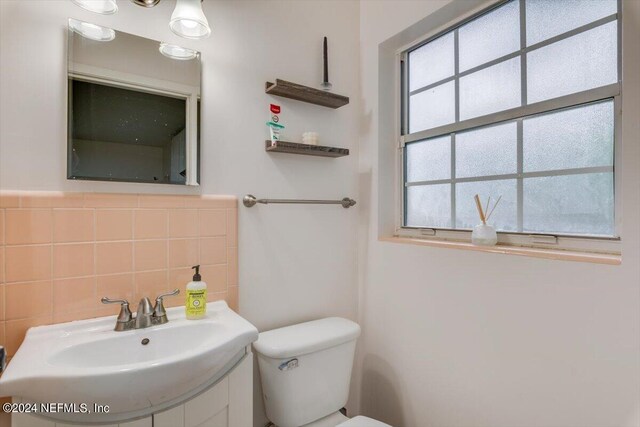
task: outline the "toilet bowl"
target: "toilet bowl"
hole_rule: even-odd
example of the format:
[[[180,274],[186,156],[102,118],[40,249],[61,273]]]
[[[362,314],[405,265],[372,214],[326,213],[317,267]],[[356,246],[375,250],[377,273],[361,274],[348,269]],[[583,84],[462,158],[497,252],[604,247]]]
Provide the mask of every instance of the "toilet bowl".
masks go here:
[[[267,417],[276,427],[391,427],[386,424],[363,416],[359,416],[349,419],[340,412],[347,402],[356,342],[360,334],[360,328],[358,324],[347,319],[332,317],[294,325],[261,333],[254,346],[258,362]]]

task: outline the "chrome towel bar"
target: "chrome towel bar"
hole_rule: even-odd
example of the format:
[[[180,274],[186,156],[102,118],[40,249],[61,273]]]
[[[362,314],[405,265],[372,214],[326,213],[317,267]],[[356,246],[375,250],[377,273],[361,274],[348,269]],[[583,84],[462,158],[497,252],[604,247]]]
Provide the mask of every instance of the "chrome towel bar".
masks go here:
[[[310,200],[288,199],[256,199],[256,197],[252,195],[248,194],[243,198],[243,202],[244,206],[249,207],[253,207],[256,203],[265,204],[275,203],[280,204],[337,204],[342,205],[343,208],[348,208],[354,206],[356,203],[356,201],[347,197],[346,197],[341,200]]]

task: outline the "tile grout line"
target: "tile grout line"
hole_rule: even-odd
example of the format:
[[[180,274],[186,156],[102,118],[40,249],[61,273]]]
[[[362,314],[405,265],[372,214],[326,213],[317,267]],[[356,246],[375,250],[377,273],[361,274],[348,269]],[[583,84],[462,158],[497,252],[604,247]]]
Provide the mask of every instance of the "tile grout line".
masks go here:
[[[94,210],[94,228],[93,232],[94,236],[93,247],[93,264],[92,268],[93,274],[93,281],[95,298],[98,299],[97,292],[97,260],[98,256],[97,237],[98,218],[97,211],[97,207]],[[97,307],[94,311],[95,314],[97,314]]]
[[[170,216],[169,209],[161,209],[165,214],[165,238],[166,242],[167,260],[167,266],[165,276],[165,278],[168,290],[172,289],[173,285],[170,281],[171,277],[169,265],[170,264],[169,259],[170,250],[169,225]]]
[[[52,207],[50,210],[50,219],[51,223],[50,238],[51,243],[50,252],[50,270],[49,274],[51,282],[51,311],[53,316],[53,304],[54,306],[53,289],[54,263],[54,248],[53,244],[54,238],[55,222],[54,211]],[[20,199],[22,205],[22,195]],[[5,314],[6,317],[6,311]]]
[[[2,233],[2,240],[0,243],[0,247],[2,247],[3,256],[1,261],[3,262],[0,266],[2,273],[1,281],[2,285],[2,321],[2,325],[4,332],[5,340],[6,342],[6,329],[5,325],[6,317],[6,257],[6,248],[5,244],[6,240],[6,208],[1,208],[0,212],[2,216],[2,230],[0,230]]]

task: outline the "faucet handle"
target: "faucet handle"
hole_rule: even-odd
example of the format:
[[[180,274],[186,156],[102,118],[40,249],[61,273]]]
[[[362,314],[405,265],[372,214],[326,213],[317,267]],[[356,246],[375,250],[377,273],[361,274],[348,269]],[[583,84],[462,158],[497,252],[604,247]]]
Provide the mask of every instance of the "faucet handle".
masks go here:
[[[129,301],[122,299],[111,299],[107,297],[103,297],[100,301],[104,304],[112,304],[117,303],[121,304],[121,309],[117,319],[117,323],[124,323],[128,322],[132,320],[132,316],[131,312],[129,308]]]
[[[161,299],[165,297],[172,296],[179,294],[180,290],[177,288],[172,291],[164,294],[162,294],[156,297],[156,300]]]
[[[154,316],[157,317],[161,317],[165,316],[166,318],[166,312],[163,303],[163,297],[174,296],[178,294],[179,294],[179,289],[177,288],[172,291],[168,293],[162,294],[156,297],[156,301],[154,311]]]
[[[4,347],[2,346],[0,346],[0,373],[4,372],[6,368],[6,351]]]

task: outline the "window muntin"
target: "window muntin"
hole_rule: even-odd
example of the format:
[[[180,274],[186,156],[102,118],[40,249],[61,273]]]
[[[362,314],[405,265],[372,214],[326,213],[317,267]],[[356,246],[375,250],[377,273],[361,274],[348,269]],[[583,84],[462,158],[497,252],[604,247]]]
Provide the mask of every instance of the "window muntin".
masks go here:
[[[492,219],[498,230],[506,232],[608,237],[615,237],[613,153],[616,123],[615,100],[619,93],[617,2],[606,0],[594,10],[589,9],[590,0],[570,0],[576,13],[583,13],[566,24],[552,22],[547,29],[542,21],[551,19],[545,7],[556,7],[554,0],[510,0],[408,52],[403,58],[408,64],[404,77],[409,84],[403,97],[408,107],[403,122],[409,132],[403,135],[404,173],[403,227],[468,230],[478,223],[473,194],[503,198]],[[445,57],[448,71],[429,78],[414,75]],[[429,44],[438,41],[437,54],[419,64],[412,63],[416,55],[436,51]],[[486,38],[487,29],[493,27],[496,38]],[[454,61],[454,73],[448,77],[452,57]],[[429,111],[437,112],[429,118],[422,114]],[[561,6],[558,14],[568,13]],[[468,36],[476,34],[473,42]]]

